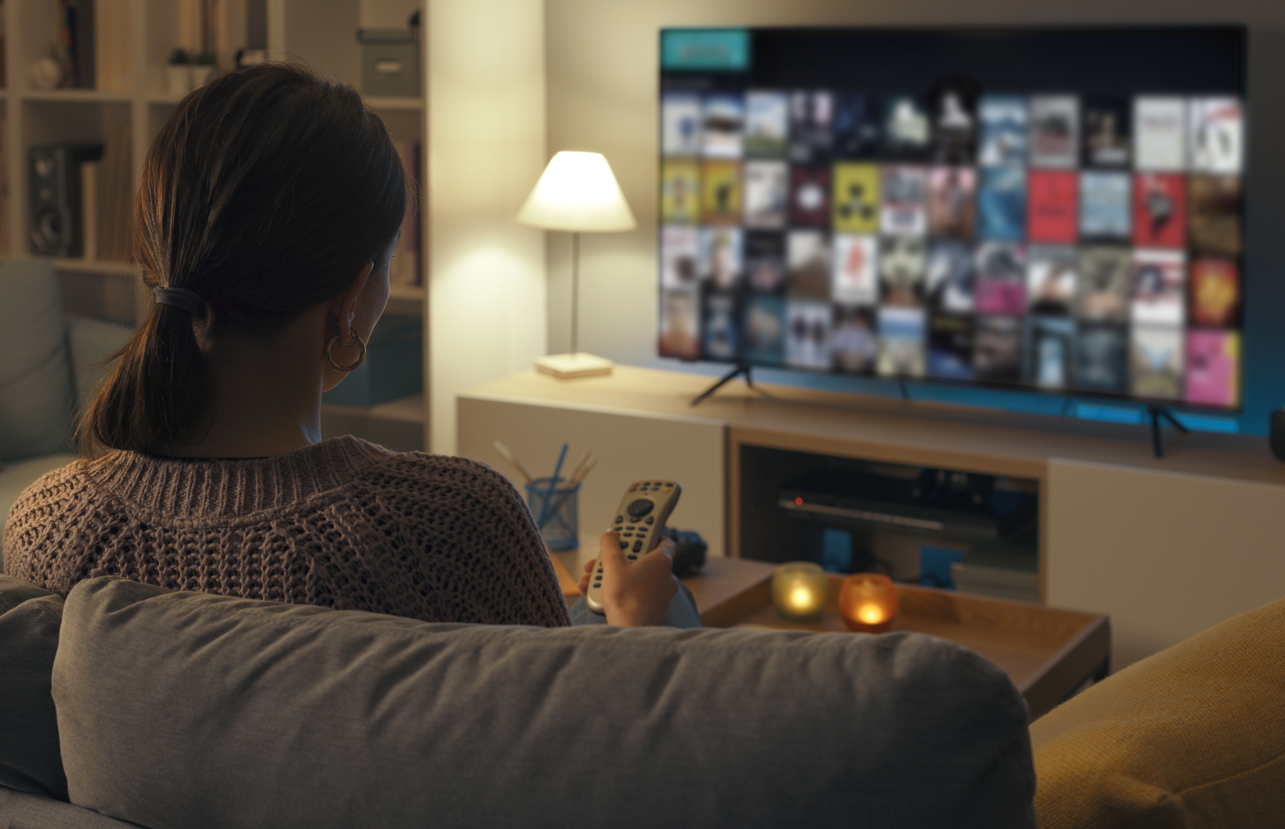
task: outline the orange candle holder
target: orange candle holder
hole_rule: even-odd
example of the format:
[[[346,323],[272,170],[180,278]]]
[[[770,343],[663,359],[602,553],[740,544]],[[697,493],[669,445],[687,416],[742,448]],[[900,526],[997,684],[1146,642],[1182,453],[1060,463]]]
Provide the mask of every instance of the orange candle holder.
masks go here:
[[[888,576],[871,573],[858,573],[847,577],[841,585],[838,602],[840,613],[848,629],[855,632],[882,633],[887,631],[897,616],[898,608],[896,588]]]
[[[772,598],[779,615],[786,620],[797,622],[818,622],[824,613],[827,583],[825,573],[819,565],[811,562],[787,562],[777,567],[772,580]]]

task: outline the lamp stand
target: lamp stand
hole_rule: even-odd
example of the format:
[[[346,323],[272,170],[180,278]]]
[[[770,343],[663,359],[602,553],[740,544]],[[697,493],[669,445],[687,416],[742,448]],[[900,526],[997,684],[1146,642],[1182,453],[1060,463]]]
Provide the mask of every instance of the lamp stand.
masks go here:
[[[578,280],[579,232],[572,232],[572,248],[573,256],[572,273],[571,348],[570,353],[551,355],[538,358],[535,363],[537,371],[563,379],[568,379],[611,374],[614,366],[613,362],[605,358],[578,351]]]

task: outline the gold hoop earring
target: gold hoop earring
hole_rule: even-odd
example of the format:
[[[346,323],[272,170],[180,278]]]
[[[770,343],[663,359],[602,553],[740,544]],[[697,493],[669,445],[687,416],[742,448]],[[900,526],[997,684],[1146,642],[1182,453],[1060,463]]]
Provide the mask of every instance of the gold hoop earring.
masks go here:
[[[338,334],[332,337],[328,342],[324,352],[326,360],[333,369],[343,372],[349,372],[359,367],[366,357],[366,344],[350,325],[351,340],[347,342],[341,342]],[[350,348],[356,345],[360,347],[360,353],[357,359],[353,364],[346,366],[339,365],[335,360],[332,354],[332,349],[337,343],[343,348]]]

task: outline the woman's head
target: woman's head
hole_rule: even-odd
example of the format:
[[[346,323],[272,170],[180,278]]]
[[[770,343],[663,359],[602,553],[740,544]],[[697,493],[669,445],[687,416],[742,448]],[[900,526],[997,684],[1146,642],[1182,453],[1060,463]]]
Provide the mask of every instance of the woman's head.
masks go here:
[[[133,250],[148,288],[181,288],[198,294],[205,304],[194,312],[158,303],[122,352],[115,371],[86,414],[81,433],[87,453],[100,447],[160,452],[197,439],[212,410],[212,384],[206,353],[224,337],[249,337],[268,343],[294,319],[349,292],[368,264],[377,272],[399,230],[406,206],[406,181],[401,162],[380,118],[366,110],[359,95],[348,86],[319,79],[305,69],[281,64],[267,64],[225,75],[186,97],[158,133],[147,153],[135,215]],[[333,333],[348,339],[348,320],[335,320]]]

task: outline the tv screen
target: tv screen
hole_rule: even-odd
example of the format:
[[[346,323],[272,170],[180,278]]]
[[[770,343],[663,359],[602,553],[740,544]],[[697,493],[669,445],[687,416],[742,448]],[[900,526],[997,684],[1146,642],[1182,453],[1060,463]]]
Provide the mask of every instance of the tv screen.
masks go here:
[[[863,376],[991,385],[1070,395],[1112,396],[1155,405],[1240,410],[1241,318],[1244,297],[1245,31],[1239,27],[997,30],[893,29],[667,29],[660,34],[659,352],[662,356]]]

